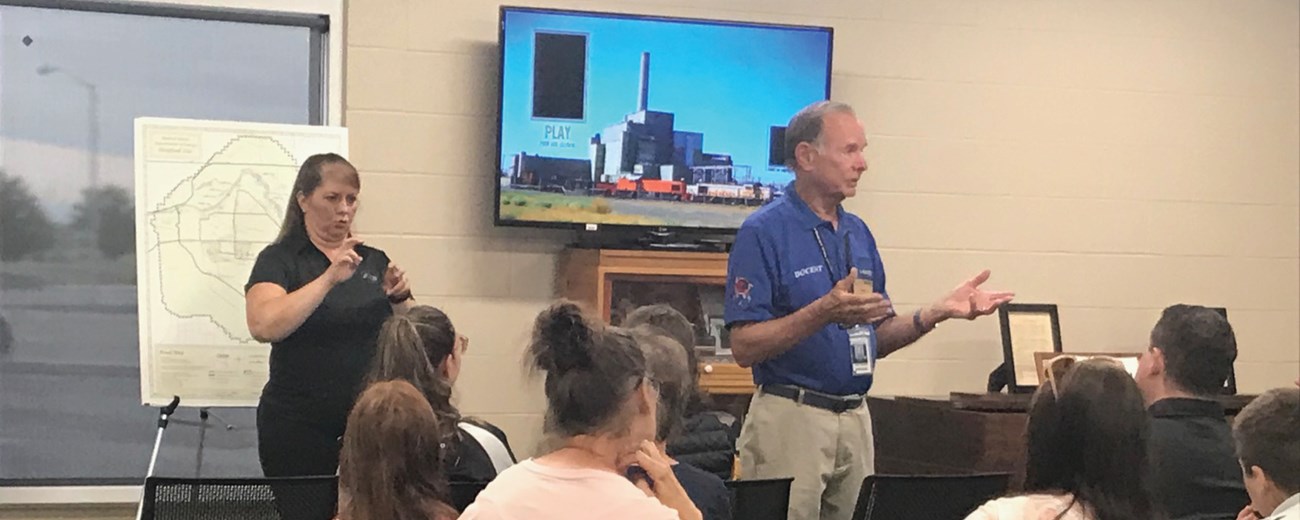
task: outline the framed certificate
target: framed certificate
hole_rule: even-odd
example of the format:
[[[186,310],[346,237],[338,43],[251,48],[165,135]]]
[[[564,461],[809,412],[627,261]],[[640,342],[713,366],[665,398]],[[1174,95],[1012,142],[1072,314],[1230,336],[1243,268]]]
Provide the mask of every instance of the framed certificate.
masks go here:
[[[1130,376],[1136,376],[1140,353],[1105,353],[1095,352],[1085,353],[1037,352],[1034,355],[1035,368],[1041,382],[1046,376],[1046,371],[1052,362],[1061,357],[1071,358],[1077,361],[1083,361],[1097,357],[1112,359],[1119,363]]]
[[[999,307],[999,317],[1004,357],[1004,365],[1008,378],[1009,389],[1013,392],[1032,392],[1041,382],[1035,359],[1035,352],[1058,353],[1062,350],[1058,310],[1056,304],[1032,304],[1008,303]]]

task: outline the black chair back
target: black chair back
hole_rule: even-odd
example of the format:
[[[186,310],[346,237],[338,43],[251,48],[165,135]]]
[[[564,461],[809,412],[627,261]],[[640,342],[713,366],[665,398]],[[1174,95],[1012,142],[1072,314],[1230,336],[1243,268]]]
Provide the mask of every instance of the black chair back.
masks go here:
[[[329,520],[334,517],[337,509],[338,485],[336,476],[261,478],[186,478],[148,477],[145,482],[142,513],[142,520]]]
[[[450,505],[458,511],[463,512],[468,506],[474,502],[478,494],[487,486],[489,482],[450,482],[451,505]]]
[[[943,476],[922,476],[870,475],[863,482],[852,520],[873,520],[907,518],[920,518],[940,520],[962,519],[985,502],[1005,493],[1010,477],[1009,473],[979,474]]]
[[[735,480],[724,481],[729,492],[732,509],[732,518],[738,520],[787,520],[791,486],[793,478],[775,479]]]

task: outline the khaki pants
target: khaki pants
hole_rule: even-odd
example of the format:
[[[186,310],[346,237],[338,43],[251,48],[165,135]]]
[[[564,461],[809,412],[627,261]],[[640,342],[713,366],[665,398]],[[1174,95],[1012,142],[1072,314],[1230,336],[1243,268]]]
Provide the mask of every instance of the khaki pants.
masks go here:
[[[874,472],[874,448],[870,415],[865,403],[857,409],[838,414],[758,391],[753,398],[738,441],[741,479],[757,479],[793,477],[788,520],[850,520],[863,479]]]

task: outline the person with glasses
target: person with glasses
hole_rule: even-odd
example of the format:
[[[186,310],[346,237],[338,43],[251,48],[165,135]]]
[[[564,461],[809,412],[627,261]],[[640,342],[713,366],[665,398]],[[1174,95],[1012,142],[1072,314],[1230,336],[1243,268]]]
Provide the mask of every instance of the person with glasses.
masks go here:
[[[706,395],[699,388],[699,365],[695,347],[697,340],[693,324],[682,314],[668,304],[654,304],[640,307],[627,314],[620,325],[627,328],[650,327],[660,330],[680,346],[687,361],[689,379],[686,384],[684,409],[680,429],[668,438],[665,452],[674,460],[708,472],[723,480],[731,480],[734,467],[737,425],[733,429],[734,417],[727,413],[710,410]]]
[[[874,450],[870,416],[864,402],[872,383],[876,360],[915,342],[939,323],[952,318],[972,319],[989,314],[1013,297],[1012,293],[983,291],[979,286],[990,277],[987,270],[963,283],[931,305],[906,314],[897,315],[887,292],[884,264],[872,232],[861,218],[846,211],[840,204],[855,194],[868,165],[863,153],[868,145],[864,127],[848,104],[822,100],[804,108],[792,117],[785,132],[785,162],[796,178],[777,199],[751,214],[740,227],[729,257],[725,309],[733,356],[741,366],[752,367],[757,387],[738,440],[741,478],[750,479],[793,477],[789,513],[791,520],[850,519],[864,478],[874,471]]]
[[[1233,520],[1249,499],[1234,455],[1230,429],[1222,406],[1211,398],[1222,391],[1238,349],[1232,327],[1220,313],[1205,307],[1179,304],[1165,308],[1150,335],[1150,346],[1139,361],[1135,377],[1152,419],[1151,453],[1155,496],[1172,519]]]
[[[532,340],[526,352],[526,365],[545,374],[544,387],[547,403],[544,425],[548,448],[543,455],[520,462],[500,474],[477,497],[460,518],[464,520],[560,520],[701,520],[701,514],[674,475],[670,461],[654,443],[659,392],[635,337],[625,329],[608,327],[590,317],[572,302],[562,301],[543,311],[536,319]],[[629,467],[637,466],[636,478],[629,478]]]
[[[630,329],[636,342],[641,348],[651,379],[658,384],[658,395],[655,442],[657,447],[666,452],[669,440],[678,436],[683,430],[686,410],[689,401],[696,391],[695,381],[688,367],[686,351],[676,340],[670,337],[661,329],[648,325],[642,325]],[[721,477],[680,460],[669,454],[668,459],[675,476],[691,500],[700,511],[704,520],[731,520],[730,495]]]
[[[1031,400],[1026,436],[1028,450],[1023,494],[991,500],[970,514],[966,520],[1010,520],[1033,519],[1075,520],[1159,520],[1165,517],[1149,491],[1147,443],[1150,427],[1139,389],[1119,361],[1099,356],[1078,363],[1071,357],[1058,357],[1049,365],[1045,379]]]
[[[452,482],[488,482],[516,462],[504,431],[484,421],[462,417],[451,399],[453,387],[458,378],[468,346],[468,339],[458,333],[445,312],[431,306],[419,305],[402,314],[391,316],[381,327],[377,343],[377,352],[367,377],[369,383],[396,380],[408,381],[422,392],[438,416],[442,446],[444,472]]]

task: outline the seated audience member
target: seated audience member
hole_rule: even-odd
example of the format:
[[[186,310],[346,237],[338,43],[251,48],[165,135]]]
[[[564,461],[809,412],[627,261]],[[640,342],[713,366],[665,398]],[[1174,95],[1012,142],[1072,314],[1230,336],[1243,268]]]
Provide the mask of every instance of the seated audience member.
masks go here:
[[[1242,409],[1235,419],[1233,429],[1237,452],[1251,502],[1240,514],[1239,519],[1266,518],[1270,520],[1300,520],[1300,389],[1274,389],[1263,394]]]
[[[731,478],[735,454],[736,438],[731,427],[723,423],[718,414],[706,411],[698,388],[699,366],[695,350],[697,340],[693,326],[686,317],[669,305],[657,304],[640,307],[628,314],[622,323],[624,327],[631,328],[646,325],[658,328],[684,348],[687,358],[691,386],[688,390],[685,417],[680,433],[669,440],[666,450],[669,456],[680,462],[686,463],[711,473],[724,480]]]
[[[451,401],[453,385],[458,377],[468,343],[466,339],[458,334],[446,314],[430,306],[418,305],[404,313],[391,316],[382,325],[377,342],[377,351],[367,379],[371,382],[402,380],[409,382],[422,392],[438,416],[442,429],[439,433],[445,448],[443,466],[449,479],[454,482],[484,482],[492,480],[497,474],[516,462],[503,431],[485,422],[463,418]]]
[[[1210,398],[1223,388],[1237,353],[1234,333],[1227,320],[1213,310],[1201,306],[1175,305],[1165,309],[1151,332],[1149,350],[1141,357],[1135,377],[1152,419],[1150,453],[1152,468],[1152,490],[1155,498],[1172,519],[1233,520],[1248,501],[1239,466],[1233,451],[1231,432],[1222,406]]]
[[[1140,393],[1131,377],[1116,361],[1105,359],[1093,359],[1076,363],[1071,358],[1052,363],[1047,382],[1041,385],[1031,401],[1027,430],[1028,449],[1024,495],[993,499],[969,515],[966,520],[1009,520],[1032,519],[1083,520],[1151,520],[1163,517],[1149,493],[1147,451],[1149,424]]]
[[[632,333],[644,356],[649,377],[658,384],[659,395],[655,443],[660,450],[681,430],[687,401],[695,387],[687,366],[687,357],[681,345],[663,333],[661,329],[647,326],[632,328]],[[702,513],[704,520],[729,520],[731,516],[729,493],[722,479],[711,473],[670,457],[672,471],[694,504]]]
[[[373,384],[363,392],[349,414],[340,456],[338,520],[388,520],[407,519],[454,520],[458,513],[447,504],[448,483],[440,471],[440,445],[438,419],[422,394],[406,381],[393,381]]]
[[[572,302],[557,302],[537,317],[526,361],[532,369],[545,372],[544,389],[548,405],[543,428],[555,449],[537,458],[525,460],[502,473],[483,490],[461,516],[462,520],[549,519],[582,520],[612,519],[699,520],[701,515],[677,480],[666,456],[654,444],[658,396],[654,381],[649,380],[644,357],[629,331],[609,327],[589,318]],[[637,463],[648,477],[633,481],[625,476],[631,464]]]

